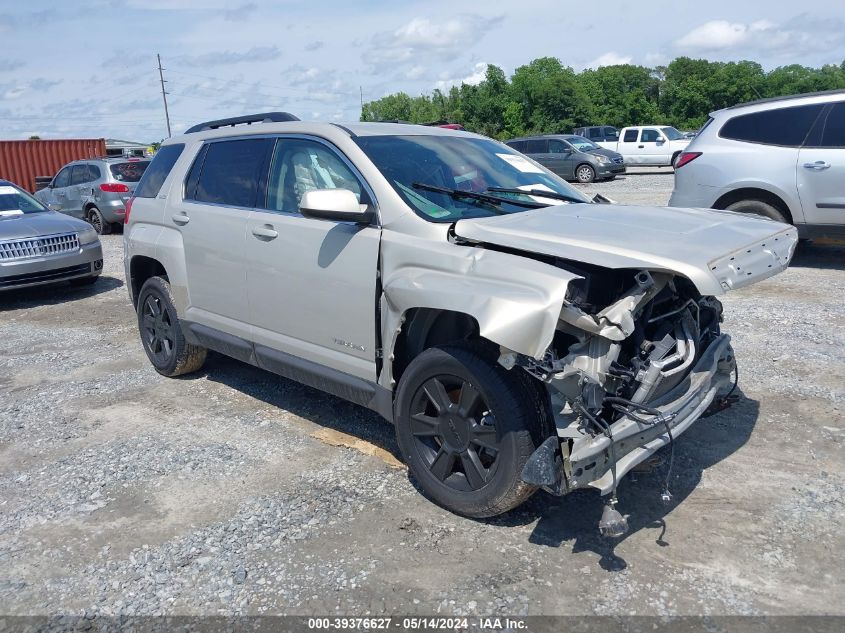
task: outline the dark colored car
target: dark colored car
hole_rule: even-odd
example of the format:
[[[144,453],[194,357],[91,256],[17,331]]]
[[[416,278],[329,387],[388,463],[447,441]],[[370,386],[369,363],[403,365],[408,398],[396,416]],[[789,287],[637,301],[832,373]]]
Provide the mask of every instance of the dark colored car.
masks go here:
[[[565,179],[585,183],[601,180],[612,179],[626,171],[622,156],[616,152],[602,148],[584,137],[573,135],[550,135],[512,139],[505,143],[528,156]]]
[[[619,132],[616,127],[603,125],[605,126],[594,126],[582,127],[574,129],[572,135],[581,136],[595,142],[615,142],[619,140]]]

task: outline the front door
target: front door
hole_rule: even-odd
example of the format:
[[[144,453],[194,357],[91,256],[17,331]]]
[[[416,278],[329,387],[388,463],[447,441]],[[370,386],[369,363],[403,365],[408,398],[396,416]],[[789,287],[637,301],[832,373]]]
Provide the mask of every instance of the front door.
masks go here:
[[[574,179],[575,176],[574,171],[576,164],[576,157],[571,147],[563,141],[558,139],[550,139],[549,144],[548,163],[545,165],[556,174],[566,179]]]
[[[831,225],[836,224],[841,225],[845,224],[845,102],[833,104],[826,117],[817,124],[822,126],[817,137],[812,140],[812,147],[806,146],[799,151],[797,166],[797,186],[805,221],[809,224]],[[817,134],[815,129],[810,136]]]
[[[263,349],[277,350],[364,379],[375,381],[376,305],[380,232],[379,227],[304,218],[299,212],[299,202],[304,192],[315,189],[343,188],[352,190],[363,204],[374,203],[359,175],[334,147],[314,138],[279,138],[274,149],[263,208],[251,211],[247,225],[248,279],[249,306],[257,357],[262,360]]]
[[[52,211],[64,212],[66,204],[65,204],[67,193],[66,191],[70,184],[71,168],[68,166],[60,170],[44,193],[46,204]]]
[[[199,152],[185,182],[183,198],[168,208],[164,222],[181,232],[185,257],[189,296],[185,319],[249,340],[251,332],[247,292],[246,255],[246,232],[247,220],[255,203],[272,141],[269,137],[240,140],[224,140],[209,142]]]

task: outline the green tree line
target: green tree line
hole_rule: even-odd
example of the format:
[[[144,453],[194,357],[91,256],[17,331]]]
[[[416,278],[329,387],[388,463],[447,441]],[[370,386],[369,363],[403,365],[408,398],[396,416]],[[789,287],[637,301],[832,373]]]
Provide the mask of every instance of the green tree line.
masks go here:
[[[702,125],[712,111],[755,99],[841,88],[845,88],[845,61],[816,68],[794,65],[779,67],[767,72],[754,61],[719,62],[679,57],[666,66],[651,68],[628,64],[589,69],[577,73],[554,57],[543,57],[517,68],[509,79],[500,67],[488,65],[484,81],[476,85],[463,84],[444,91],[438,89],[416,97],[400,92],[363,104],[361,121],[401,120],[417,123],[444,121],[461,124],[469,130],[500,139],[529,134],[570,132],[573,128],[588,125],[612,125],[619,127],[642,124],[669,124],[683,130],[694,130]]]

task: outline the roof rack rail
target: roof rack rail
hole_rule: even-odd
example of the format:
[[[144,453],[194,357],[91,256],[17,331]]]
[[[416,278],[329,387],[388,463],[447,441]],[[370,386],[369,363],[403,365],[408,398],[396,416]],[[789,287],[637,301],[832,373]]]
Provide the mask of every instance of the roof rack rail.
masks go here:
[[[236,125],[269,122],[299,121],[300,119],[294,115],[287,112],[267,112],[223,119],[209,121],[197,124],[187,130],[186,134]]]

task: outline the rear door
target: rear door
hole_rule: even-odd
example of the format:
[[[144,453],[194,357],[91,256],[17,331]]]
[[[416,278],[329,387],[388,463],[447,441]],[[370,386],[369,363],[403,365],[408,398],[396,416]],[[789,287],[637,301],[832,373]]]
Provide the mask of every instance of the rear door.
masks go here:
[[[335,147],[317,138],[283,137],[276,142],[264,198],[249,215],[246,234],[248,266],[247,278],[251,322],[254,326],[256,356],[261,364],[271,369],[283,358],[278,351],[375,382],[376,316],[380,227],[305,218],[299,212],[300,198],[308,190],[341,188],[352,190],[362,204],[373,204],[372,195],[361,176]]]
[[[168,208],[164,222],[181,232],[186,264],[188,296],[186,319],[249,340],[251,333],[247,292],[246,260],[247,256],[246,229],[248,216],[256,203],[259,181],[263,175],[272,140],[262,137],[215,140],[206,143],[197,155],[185,181],[183,197]],[[232,356],[240,357],[234,349]]]
[[[840,225],[845,224],[845,101],[832,105],[818,122],[811,134],[807,144],[799,150],[797,169],[797,185],[805,220],[808,224],[827,224]]]
[[[537,138],[526,141],[526,148],[524,153],[529,156],[534,160],[551,170],[555,171],[552,164],[557,160],[549,154],[549,139]]]

